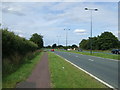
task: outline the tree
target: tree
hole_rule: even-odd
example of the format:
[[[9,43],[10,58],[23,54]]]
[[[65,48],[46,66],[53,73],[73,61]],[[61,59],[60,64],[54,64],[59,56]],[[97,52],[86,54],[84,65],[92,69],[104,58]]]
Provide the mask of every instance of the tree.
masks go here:
[[[91,38],[92,42],[92,50],[98,50],[99,49],[98,44],[98,39],[99,35],[98,37],[93,37]]]
[[[51,48],[51,46],[49,45],[47,46],[45,47],[47,48]]]
[[[59,48],[63,48],[65,46],[60,45],[56,46]]]
[[[89,43],[89,41],[85,39],[84,39],[80,42],[79,46],[80,48],[85,49],[89,49],[88,45],[89,46],[91,46],[87,43]]]
[[[98,41],[99,50],[107,50],[113,48],[118,48],[119,44],[118,38],[114,36],[111,32],[105,32],[103,33],[99,36]]]
[[[73,48],[78,48],[78,46],[74,44],[71,46],[73,50]]]
[[[94,37],[91,38],[90,36],[88,39],[84,39],[80,42],[79,46],[81,47],[79,48],[86,49],[87,49],[87,50],[91,48],[91,41],[92,43],[92,49],[95,50],[107,50],[113,48],[119,48],[120,46],[120,42],[117,37],[116,37],[110,32],[106,32],[102,33],[100,36]]]
[[[30,39],[30,41],[32,41],[37,44],[39,48],[42,48],[43,46],[43,36],[41,35],[36,34],[38,33],[34,33]]]
[[[56,48],[57,46],[58,45],[54,44],[53,43],[52,48]]]

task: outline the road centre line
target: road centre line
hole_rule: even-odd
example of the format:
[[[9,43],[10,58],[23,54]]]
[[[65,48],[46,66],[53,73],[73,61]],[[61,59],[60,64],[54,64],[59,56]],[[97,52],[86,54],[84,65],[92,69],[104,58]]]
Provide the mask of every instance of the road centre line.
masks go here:
[[[89,59],[87,60],[92,61],[93,61],[95,60]]]
[[[112,61],[120,61],[115,59],[104,58],[95,56],[87,55],[83,55],[86,56],[91,56],[92,57],[104,59]],[[80,54],[78,55],[82,55],[84,54]],[[78,54],[77,52],[76,54]],[[70,53],[71,53],[71,52],[70,51]]]

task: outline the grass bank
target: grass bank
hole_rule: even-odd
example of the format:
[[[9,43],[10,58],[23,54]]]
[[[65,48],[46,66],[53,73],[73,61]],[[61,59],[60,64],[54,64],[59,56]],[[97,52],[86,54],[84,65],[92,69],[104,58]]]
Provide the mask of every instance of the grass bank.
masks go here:
[[[91,52],[80,52],[72,50],[71,51],[61,50],[57,50],[57,51],[70,52],[79,54],[88,55],[95,56],[104,58],[113,59],[120,60],[120,55],[111,54],[101,53],[92,53],[92,55],[89,53]]]
[[[38,63],[42,55],[42,52],[36,52],[38,53],[34,58],[30,60],[26,60],[26,62],[22,64],[22,66],[15,72],[11,74],[6,77],[3,78],[2,84],[2,88],[14,88],[16,85],[18,83],[27,79],[27,78],[31,73],[36,64]]]
[[[69,63],[67,62],[63,59],[59,57],[53,53],[49,52],[48,56],[49,58],[49,64],[51,76],[52,85],[51,83],[52,88],[107,88],[107,87],[91,77],[82,71],[78,69]]]

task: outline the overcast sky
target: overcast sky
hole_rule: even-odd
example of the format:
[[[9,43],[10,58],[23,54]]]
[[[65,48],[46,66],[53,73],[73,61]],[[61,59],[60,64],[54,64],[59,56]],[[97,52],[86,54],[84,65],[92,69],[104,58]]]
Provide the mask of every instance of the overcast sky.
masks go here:
[[[118,3],[116,2],[88,2],[48,2],[25,2],[27,3],[21,2],[13,2],[7,3],[9,2],[3,2],[1,8],[2,6],[2,21],[3,27],[8,27],[10,31],[13,31],[20,36],[29,39],[33,33],[37,33],[43,35],[44,43],[46,45],[51,45],[55,43],[58,44],[58,37],[59,39],[59,44],[64,45],[65,45],[65,33],[64,29],[70,29],[70,31],[68,31],[68,45],[77,44],[77,46],[82,39],[87,39],[90,35],[90,11],[85,11],[84,9],[85,7],[92,8],[98,8],[98,11],[94,11],[93,14],[93,36],[95,36],[99,35],[105,31],[109,31],[113,33],[117,38],[118,34]]]

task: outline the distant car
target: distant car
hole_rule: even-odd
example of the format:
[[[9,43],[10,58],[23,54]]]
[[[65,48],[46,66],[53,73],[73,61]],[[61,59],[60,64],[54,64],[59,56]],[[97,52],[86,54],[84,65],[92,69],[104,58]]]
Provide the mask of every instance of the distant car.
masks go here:
[[[54,49],[51,49],[52,52],[54,52]]]
[[[111,52],[111,53],[116,54],[120,54],[120,49],[113,49]]]

